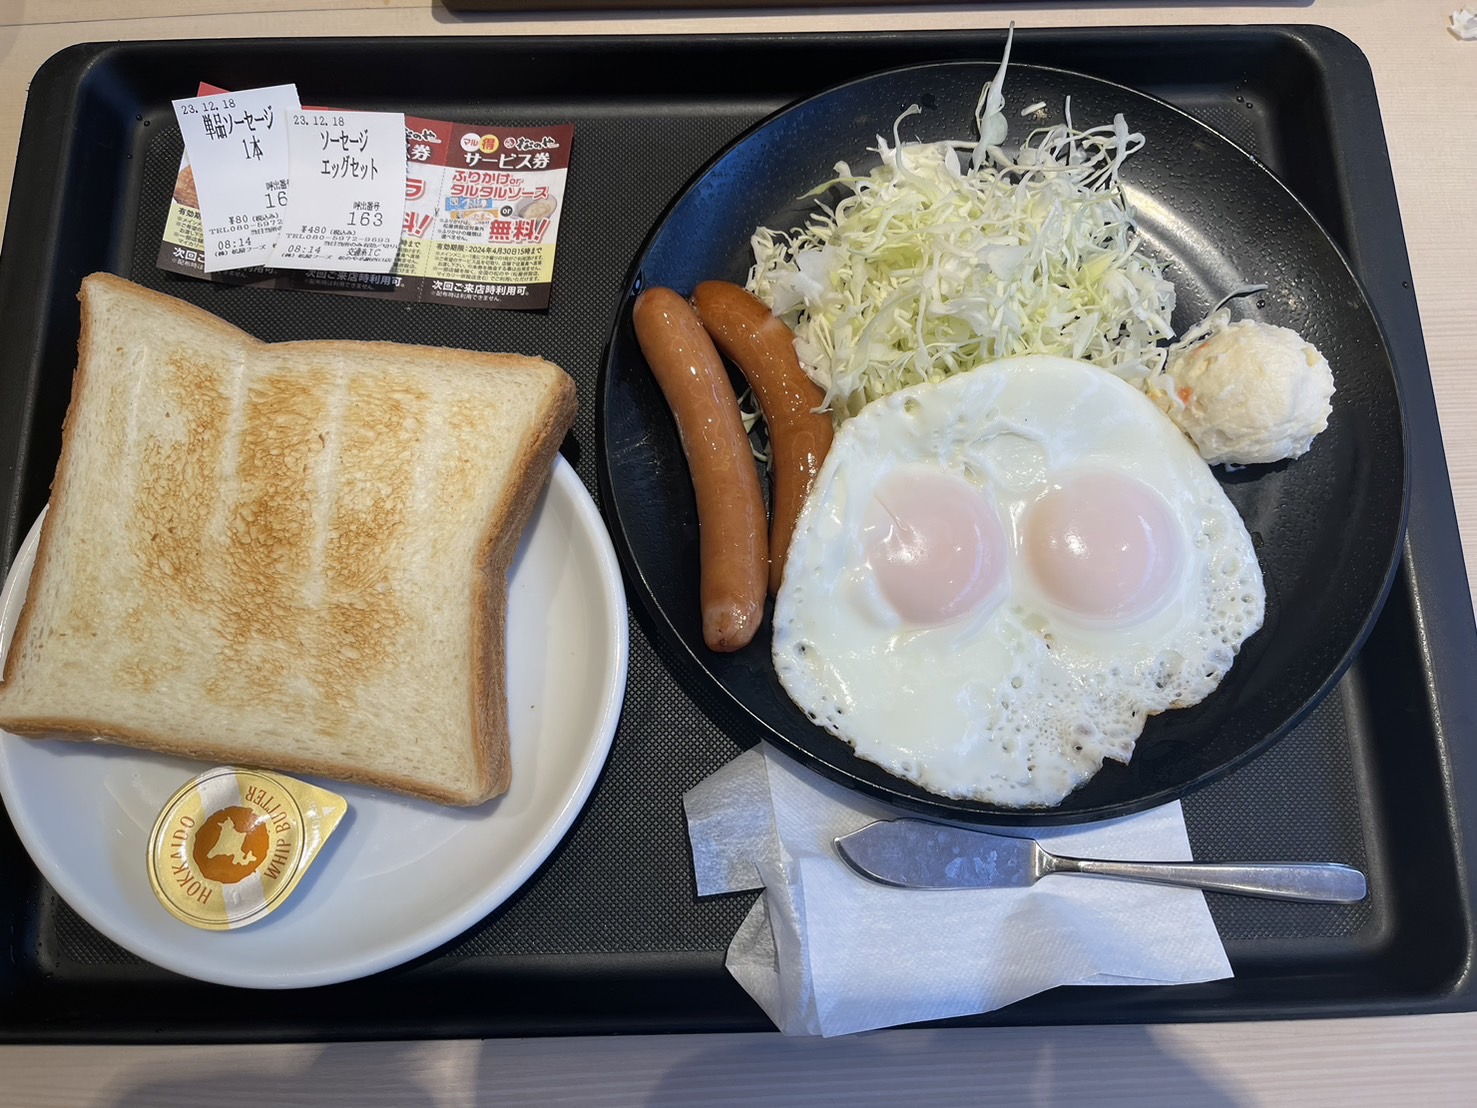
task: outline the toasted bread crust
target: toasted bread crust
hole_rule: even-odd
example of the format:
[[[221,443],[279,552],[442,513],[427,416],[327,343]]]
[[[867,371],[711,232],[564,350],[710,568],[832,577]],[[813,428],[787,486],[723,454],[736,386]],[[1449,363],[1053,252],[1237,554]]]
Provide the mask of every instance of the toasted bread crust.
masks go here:
[[[69,717],[5,719],[3,726],[6,731],[36,741],[59,740],[80,743],[99,741],[169,755],[221,764],[237,764],[382,789],[449,806],[475,806],[498,795],[506,789],[476,793],[445,789],[401,775],[369,772],[354,764],[296,757],[289,752],[273,755],[270,760],[239,758],[239,751],[227,744],[190,744],[168,743],[153,735],[134,732],[97,721]]]
[[[531,447],[524,456],[524,466],[511,483],[515,493],[506,500],[504,518],[490,521],[480,547],[484,569],[478,576],[474,602],[469,617],[473,623],[471,634],[474,645],[473,711],[479,720],[478,733],[484,740],[478,748],[484,791],[488,797],[502,794],[510,784],[511,768],[507,743],[493,743],[492,736],[508,733],[508,710],[503,678],[507,671],[506,599],[507,579],[521,537],[548,482],[549,463],[575,417],[577,402],[573,380],[565,377],[544,422],[535,430]]]
[[[415,382],[418,364],[435,365],[441,373],[508,374],[534,381],[529,390],[540,390],[537,415],[512,429],[523,443],[504,480],[503,493],[482,522],[475,565],[467,565],[473,599],[467,617],[472,667],[464,684],[472,701],[470,746],[474,770],[470,779],[451,785],[319,753],[307,756],[286,747],[255,751],[238,736],[215,738],[206,734],[187,741],[58,704],[43,712],[16,700],[29,681],[20,644],[31,642],[42,614],[30,599],[42,594],[48,577],[58,572],[54,511],[43,521],[28,600],[22,607],[0,690],[0,726],[19,734],[87,740],[96,738],[153,751],[222,762],[240,762],[381,788],[445,804],[476,805],[506,790],[510,777],[505,679],[507,576],[523,532],[547,483],[553,460],[576,412],[575,386],[567,374],[542,359],[373,342],[318,341],[264,344],[206,311],[107,274],[94,274],[83,281],[80,356],[62,436],[62,453],[52,485],[53,504],[77,492],[77,428],[83,406],[96,402],[93,375],[113,368],[91,366],[88,354],[95,351],[98,304],[106,296],[124,297],[139,309],[167,312],[173,323],[198,331],[201,345],[242,352],[244,362],[263,354],[310,363],[336,357],[403,362],[408,382]]]

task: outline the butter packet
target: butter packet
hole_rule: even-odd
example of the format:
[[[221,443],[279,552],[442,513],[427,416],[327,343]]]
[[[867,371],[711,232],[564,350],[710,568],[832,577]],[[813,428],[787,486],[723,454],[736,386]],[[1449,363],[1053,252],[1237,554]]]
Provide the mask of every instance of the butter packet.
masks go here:
[[[172,915],[190,925],[213,931],[242,928],[265,917],[288,899],[348,809],[342,796],[280,774],[231,766],[212,769],[187,782],[165,805],[149,837],[148,874],[155,895]]]

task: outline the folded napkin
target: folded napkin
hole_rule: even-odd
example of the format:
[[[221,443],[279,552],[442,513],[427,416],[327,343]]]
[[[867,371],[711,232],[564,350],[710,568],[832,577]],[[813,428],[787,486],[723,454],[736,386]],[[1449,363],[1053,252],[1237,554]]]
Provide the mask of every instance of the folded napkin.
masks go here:
[[[710,776],[684,796],[699,896],[764,889],[728,947],[727,968],[786,1034],[827,1036],[988,1011],[1062,984],[1175,984],[1220,979],[1233,974],[1201,893],[1195,890],[1075,876],[1053,876],[1027,889],[920,891],[881,886],[856,874],[835,852],[834,839],[874,821],[907,814],[839,786],[761,744]],[[1074,827],[1031,830],[1053,852],[1086,857],[1178,861],[1192,858],[1182,813],[1176,802],[1137,816]]]

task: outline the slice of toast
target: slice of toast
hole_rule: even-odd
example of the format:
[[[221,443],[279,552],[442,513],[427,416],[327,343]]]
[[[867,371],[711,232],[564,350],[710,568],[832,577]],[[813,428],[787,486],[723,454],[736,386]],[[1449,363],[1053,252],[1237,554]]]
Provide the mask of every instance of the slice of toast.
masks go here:
[[[263,343],[204,311],[107,274],[84,280],[79,365],[32,579],[0,685],[0,728],[26,735],[95,738],[222,763],[241,763],[371,785],[449,804],[473,805],[503,792],[510,780],[505,677],[507,572],[576,407],[574,384],[560,368],[538,358],[364,342]]]

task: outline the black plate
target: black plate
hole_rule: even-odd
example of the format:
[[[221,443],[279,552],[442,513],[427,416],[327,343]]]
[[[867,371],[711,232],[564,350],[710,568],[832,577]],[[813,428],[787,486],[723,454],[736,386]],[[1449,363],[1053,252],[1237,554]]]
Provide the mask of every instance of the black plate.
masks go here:
[[[660,628],[701,677],[753,718],[756,732],[833,778],[913,810],[941,817],[993,823],[1066,823],[1126,814],[1170,800],[1225,773],[1288,731],[1331,689],[1357,652],[1384,601],[1398,561],[1406,501],[1405,438],[1394,369],[1372,310],[1345,260],[1318,222],[1277,179],[1237,146],[1175,108],[1117,85],[1059,70],[1012,65],[1006,84],[1009,144],[1018,143],[1030,127],[1017,113],[1022,106],[1044,100],[1051,123],[1060,120],[1067,97],[1077,126],[1108,124],[1119,111],[1148,141],[1121,173],[1149,249],[1167,262],[1180,299],[1173,323],[1183,332],[1230,290],[1254,281],[1269,286],[1265,294],[1238,302],[1237,313],[1296,329],[1322,350],[1334,368],[1337,389],[1330,427],[1301,460],[1217,474],[1250,530],[1268,587],[1266,620],[1219,689],[1201,705],[1151,718],[1129,766],[1111,763],[1053,809],[1020,810],[935,796],[853,755],[850,746],[812,724],[785,694],[772,670],[767,633],[733,656],[710,653],[701,642],[698,608],[697,520],[689,476],[671,416],[636,346],[629,320],[629,301],[646,284],[688,291],[703,278],[743,281],[750,265],[749,236],[758,224],[784,229],[800,223],[810,203],[795,199],[829,178],[837,160],[869,168],[867,150],[913,102],[926,110],[904,121],[903,139],[973,138],[973,109],[994,65],[960,61],[898,69],[846,84],[784,110],[743,136],[697,177],[671,206],[634,265],[608,350],[601,390],[601,465],[612,532],[637,592]]]

